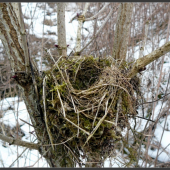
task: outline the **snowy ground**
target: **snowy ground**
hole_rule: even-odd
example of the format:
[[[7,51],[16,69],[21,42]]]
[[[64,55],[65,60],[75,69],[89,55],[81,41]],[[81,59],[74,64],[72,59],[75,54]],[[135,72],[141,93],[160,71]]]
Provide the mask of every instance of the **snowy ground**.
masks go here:
[[[32,127],[20,120],[21,119],[29,123],[31,123],[27,112],[26,107],[23,101],[17,97],[12,98],[7,98],[0,101],[0,112],[4,114],[4,115],[0,120],[4,124],[13,127],[18,123],[19,123],[21,129],[24,131],[25,135],[22,140],[30,142],[36,141],[34,134],[30,133],[34,130]],[[26,148],[14,146],[0,141],[0,167],[10,167],[8,166],[17,167],[17,166],[22,167],[30,166],[37,167],[46,167],[48,166],[45,160],[39,155],[38,151],[27,149],[19,158],[17,162],[16,160],[17,156],[21,154]],[[166,123],[166,129],[163,134],[163,130],[165,119],[161,119],[157,124],[156,129],[154,133],[154,137],[155,141],[159,142],[161,140],[161,145],[164,150],[160,148],[158,159],[162,162],[166,162],[170,161],[170,115],[168,115]],[[73,21],[72,23],[69,23],[70,19],[75,15],[71,10],[66,12],[66,30],[67,44],[71,44],[69,47],[68,53],[73,49],[76,39],[77,21]],[[38,36],[42,37],[42,24],[44,17],[43,13],[40,9],[35,11],[34,28],[34,33]],[[119,160],[112,160],[112,162],[108,158],[105,162],[105,167],[121,167]],[[30,6],[26,3],[22,3],[23,12],[28,13],[28,6],[34,11],[36,3],[31,3]],[[163,68],[164,72],[168,72],[170,68],[170,57],[166,55],[166,61]],[[159,113],[161,108],[162,102],[160,101],[156,106],[154,116],[153,121]],[[145,126],[146,120],[141,119],[137,118],[137,121],[141,123],[138,129],[140,132]],[[45,33],[48,30],[56,32],[57,30],[57,26],[47,26],[45,25],[44,29]],[[150,148],[148,152],[151,157],[155,158],[158,150]],[[147,49],[144,53],[145,55],[151,52],[151,49],[148,44]],[[52,15],[51,17],[47,16],[45,18],[51,19],[55,19],[57,15]],[[137,46],[135,57],[137,60],[139,53],[138,48]],[[160,40],[160,46],[164,44],[166,40]],[[151,73],[147,72],[144,76],[147,77]],[[131,126],[133,127],[135,121],[131,121]],[[26,22],[30,24],[31,20],[29,18]],[[89,27],[91,23],[89,22],[85,27]],[[57,37],[53,36],[53,37],[57,42]],[[142,165],[142,161],[138,163]],[[12,165],[11,165],[14,161],[16,162]],[[139,109],[139,115],[141,114]],[[166,83],[165,85],[164,89],[166,87]],[[3,125],[1,128],[3,129]],[[142,150],[144,151],[144,147]],[[71,6],[68,7],[71,8]],[[161,139],[162,135],[162,141]]]
[[[34,130],[33,127],[32,127],[20,120],[21,119],[31,124],[24,102],[19,100],[18,97],[11,97],[0,101],[1,112],[5,114],[4,115],[1,119],[0,117],[0,122],[4,122],[2,123],[11,127],[14,127],[17,123],[17,119],[21,129],[22,129],[25,134],[25,136],[21,138],[23,139],[22,140],[30,142],[35,142],[36,144],[36,139],[34,135],[30,133]],[[25,149],[24,147],[19,147],[12,145],[7,144],[9,143],[4,143],[4,142],[0,140],[0,167],[8,167],[16,160],[17,156],[21,154]],[[47,163],[44,159],[40,159],[36,164],[36,161],[41,157],[38,152],[38,151],[27,149],[24,153],[18,160],[18,165],[17,165],[17,161],[11,166],[14,167],[20,166],[19,167],[31,166],[34,165],[34,167],[47,167]]]

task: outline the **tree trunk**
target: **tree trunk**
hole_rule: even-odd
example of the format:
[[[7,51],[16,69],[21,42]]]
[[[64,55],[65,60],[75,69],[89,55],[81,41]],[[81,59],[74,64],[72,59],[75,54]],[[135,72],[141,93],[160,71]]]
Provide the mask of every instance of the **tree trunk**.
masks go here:
[[[60,57],[61,55],[66,57],[67,55],[67,49],[66,38],[65,23],[65,3],[59,3],[61,2],[57,3],[57,24],[58,40],[58,47]]]
[[[119,7],[118,16],[116,26],[115,34],[114,38],[113,53],[113,58],[121,60],[125,60],[126,59],[126,55],[127,51],[128,43],[130,35],[131,18],[133,9],[133,3],[121,3]]]
[[[15,10],[10,3],[0,3],[0,18],[2,22],[0,22],[0,37],[6,50],[13,72],[15,75],[15,79],[23,93],[23,97],[35,131],[40,146],[39,149],[40,154],[44,156],[51,167],[74,167],[75,163],[73,161],[72,155],[68,154],[68,149],[64,145],[60,145],[54,146],[55,150],[52,150],[51,146],[47,146],[43,147],[43,145],[49,144],[49,139],[46,127],[44,122],[41,118],[42,109],[38,99],[41,96],[38,96],[40,91],[42,87],[37,85],[36,83],[39,78],[39,75],[35,68],[31,64],[33,75],[31,73],[31,69],[29,66],[29,72],[26,73],[26,66],[28,58],[26,60],[24,52],[25,50],[25,45],[22,38],[21,26],[19,20],[18,20],[14,11],[18,8],[15,3]],[[38,91],[36,91],[36,86],[37,88]],[[34,80],[33,78],[34,75]],[[36,98],[36,103],[35,101]]]

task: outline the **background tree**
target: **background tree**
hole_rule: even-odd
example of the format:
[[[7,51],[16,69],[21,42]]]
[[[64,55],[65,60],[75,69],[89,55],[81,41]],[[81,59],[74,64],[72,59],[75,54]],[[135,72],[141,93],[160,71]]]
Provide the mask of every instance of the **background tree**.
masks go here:
[[[61,91],[62,83],[58,85],[59,80],[54,78],[53,70],[57,67],[59,71],[64,70],[62,66],[71,67],[66,56],[67,47],[66,42],[64,24],[64,3],[57,3],[57,11],[58,43],[56,46],[58,49],[58,56],[54,56],[48,51],[43,50],[45,39],[42,39],[42,49],[34,49],[30,46],[32,40],[37,38],[25,32],[20,3],[0,3],[1,22],[0,27],[0,37],[5,49],[11,65],[11,68],[14,74],[13,77],[17,82],[19,89],[22,93],[28,111],[38,140],[38,144],[28,143],[1,135],[1,139],[10,143],[37,149],[45,158],[51,167],[72,167],[76,164],[81,165],[80,153],[83,149],[78,146],[76,150],[73,146],[73,141],[78,140],[73,136],[67,139],[70,141],[56,138],[56,134],[60,133],[61,127],[54,128],[50,123],[49,108],[46,103],[51,90],[53,91],[54,86],[49,89],[49,84],[51,80],[55,81],[55,85],[58,96],[62,95]],[[112,63],[114,66],[109,66],[115,74],[115,76],[122,76],[123,82],[118,82],[126,85],[129,83],[128,88],[133,87],[138,97],[142,97],[139,87],[139,82],[136,76],[138,73],[145,70],[147,65],[170,51],[169,36],[167,32],[167,43],[160,47],[152,45],[152,52],[144,56],[142,54],[147,40],[153,38],[152,34],[159,33],[165,30],[169,30],[169,25],[167,22],[157,23],[158,19],[160,15],[158,11],[164,11],[163,15],[165,20],[169,20],[166,10],[166,4],[136,3],[115,3],[105,4],[101,3],[95,4],[86,3],[81,10],[82,14],[77,16],[79,24],[78,26],[76,47],[72,54],[78,64],[80,59],[77,55],[83,56],[92,54],[100,59],[105,58],[107,56],[112,56]],[[105,109],[105,115],[101,117],[97,124],[93,125],[93,130],[88,132],[78,126],[72,121],[70,121],[65,112],[72,107],[77,115],[79,121],[78,105],[74,104],[73,92],[78,93],[70,88],[70,92],[72,106],[65,106],[63,102],[63,96],[59,97],[60,100],[62,120],[71,123],[78,130],[77,135],[82,131],[87,135],[84,144],[93,139],[91,139],[97,131],[99,127],[102,127],[102,123],[105,119],[108,104],[105,100],[105,93],[102,94],[99,104],[106,104]],[[112,132],[117,132],[120,125],[119,119],[123,108],[123,102],[125,97],[128,93],[122,93],[123,89],[119,83],[117,86],[122,88],[115,91],[119,97],[115,99],[116,117],[116,124],[114,125],[117,129]],[[87,148],[83,151],[87,159],[86,166],[99,167],[103,165],[102,155],[96,155],[95,151],[87,153]],[[44,55],[48,55],[46,61],[48,64],[49,72],[40,73],[40,71],[33,59],[34,54],[41,50],[42,57],[41,62],[45,61]],[[94,32],[90,31],[88,38],[81,34],[81,29],[89,30],[83,26],[89,20],[94,19]],[[139,150],[138,155],[140,157],[140,149],[143,139],[139,145],[137,138],[145,138],[145,136],[137,136],[134,127],[131,134],[134,141],[131,147]],[[135,46],[141,41],[140,54],[139,58],[134,62]],[[138,166],[139,157],[134,160],[130,157],[133,152],[129,154],[130,161],[125,166]],[[86,12],[93,13],[97,13],[90,18],[86,18]],[[118,144],[117,148],[121,153],[123,148]],[[97,21],[104,21],[99,28]],[[66,78],[68,73],[65,76],[63,71],[59,73]],[[150,125],[149,134],[154,125]],[[162,66],[161,64],[160,79],[162,74]],[[69,86],[69,81],[67,80],[64,82]],[[146,31],[141,32],[141,27]],[[129,149],[124,142],[124,147]],[[53,77],[49,80],[49,74]],[[160,83],[158,83],[157,89],[159,89]],[[155,99],[157,101],[158,90]],[[160,119],[159,115],[155,123]],[[103,85],[106,80],[102,79]],[[148,139],[147,148],[150,144]],[[50,44],[54,45],[52,39]],[[106,7],[110,8],[109,13],[108,11]],[[134,27],[137,22],[138,27]],[[152,27],[156,23],[157,27]],[[130,65],[129,61],[134,61]],[[46,6],[42,7],[46,10]],[[44,23],[48,21],[44,19]],[[142,23],[142,27],[138,26]],[[130,97],[134,97],[132,93]],[[137,97],[138,101],[140,105],[140,101]],[[138,143],[139,147],[134,143]],[[155,41],[151,40],[152,44]],[[153,107],[153,115],[154,113],[154,106]],[[108,156],[108,155],[105,156],[105,160]],[[162,65],[164,60],[163,56]],[[78,89],[83,91],[84,89]],[[42,133],[42,127],[44,130]],[[61,143],[59,146],[57,143]],[[96,115],[94,122],[97,117]],[[80,64],[82,68],[84,67]],[[64,124],[64,122],[59,123]]]

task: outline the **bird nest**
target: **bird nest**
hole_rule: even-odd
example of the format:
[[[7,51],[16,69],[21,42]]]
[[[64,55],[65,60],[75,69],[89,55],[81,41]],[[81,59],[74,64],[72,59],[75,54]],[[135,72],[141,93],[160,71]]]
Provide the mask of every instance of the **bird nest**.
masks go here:
[[[43,97],[41,104],[44,109],[46,125],[51,144],[59,143],[67,140],[68,145],[74,150],[74,155],[80,156],[80,150],[85,157],[89,154],[106,154],[107,157],[111,150],[115,149],[117,143],[121,143],[123,137],[122,136],[121,132],[125,127],[129,127],[129,115],[136,115],[135,106],[135,102],[134,91],[129,79],[126,77],[126,73],[121,73],[121,69],[116,68],[111,58],[96,59],[91,56],[86,57],[81,57],[70,59],[63,59],[61,58],[56,62],[51,70],[45,72],[45,76],[43,79],[43,90],[41,93]]]

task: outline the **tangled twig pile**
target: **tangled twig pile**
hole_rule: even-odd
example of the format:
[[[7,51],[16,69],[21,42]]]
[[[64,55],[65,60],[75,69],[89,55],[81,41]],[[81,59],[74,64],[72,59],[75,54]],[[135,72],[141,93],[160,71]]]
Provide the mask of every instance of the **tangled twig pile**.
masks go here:
[[[51,70],[46,72],[43,81],[43,99],[41,102],[44,108],[45,118],[47,129],[51,144],[60,143],[58,142],[68,141],[69,147],[73,150],[75,155],[80,156],[80,151],[86,156],[89,154],[94,155],[104,153],[108,156],[109,152],[115,148],[117,142],[118,144],[122,139],[121,131],[126,127],[129,127],[128,116],[136,114],[135,107],[135,101],[133,87],[130,83],[129,79],[125,78],[125,74],[123,75],[119,69],[115,67],[111,59],[105,59],[99,60],[92,57],[79,57],[81,58],[67,59],[59,59],[55,64]]]

